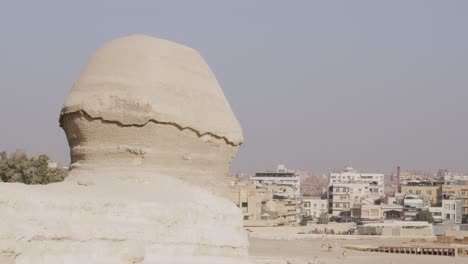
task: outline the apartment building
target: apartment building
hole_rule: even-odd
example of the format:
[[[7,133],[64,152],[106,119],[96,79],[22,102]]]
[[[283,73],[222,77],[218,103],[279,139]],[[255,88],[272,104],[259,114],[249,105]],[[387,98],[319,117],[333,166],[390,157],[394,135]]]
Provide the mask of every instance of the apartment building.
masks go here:
[[[384,195],[384,174],[376,173],[359,173],[353,168],[348,166],[334,173],[330,173],[329,178],[329,185],[340,183],[363,183],[369,185],[369,191],[374,194],[379,195]]]
[[[235,178],[227,178],[229,189],[229,198],[241,209],[243,214],[244,222],[253,221],[261,221],[262,209],[265,206],[266,202],[270,200],[270,195],[266,192],[259,190],[257,190],[257,186],[253,183],[248,181],[242,181]]]
[[[404,196],[403,203],[403,220],[414,220],[418,212],[419,212],[424,208],[426,208],[424,200],[420,195],[417,195],[409,193]]]
[[[372,204],[356,204],[351,210],[351,217],[354,219],[360,219],[364,222],[375,222],[385,220],[400,220],[402,214],[403,208],[401,205],[391,204],[382,204],[378,205]]]
[[[347,167],[335,173],[330,173],[329,178],[328,196],[329,202],[329,213],[333,215],[337,216],[345,212],[350,212],[351,208],[358,204],[365,203],[372,203],[376,200],[383,197],[384,193],[384,175],[377,173],[359,173],[351,167]]]
[[[441,206],[442,198],[442,183],[432,181],[424,180],[413,180],[415,181],[410,181],[403,185],[401,185],[401,193],[406,194],[412,194],[417,195],[421,197],[428,202],[427,206],[431,206],[435,207],[437,206]]]
[[[270,184],[278,185],[291,186],[292,190],[291,196],[300,197],[300,177],[296,172],[288,170],[284,165],[278,165],[276,172],[258,172],[251,176],[250,179],[253,182],[259,185],[272,185]]]
[[[296,223],[299,223],[302,215],[301,201],[300,182],[300,178],[298,174],[294,171],[289,170],[283,165],[278,165],[276,172],[258,172],[250,177],[250,181],[254,182],[258,186],[280,186],[289,187],[287,193],[282,193],[290,199],[294,199],[294,203],[296,207],[295,217],[296,219]]]
[[[442,221],[445,223],[460,224],[462,221],[462,204],[461,200],[454,200],[444,199],[442,202]]]
[[[461,201],[462,213],[463,214],[468,214],[468,184],[457,184],[461,182],[453,180],[446,183],[446,184],[442,186],[442,193],[443,199],[457,199]]]
[[[434,220],[434,223],[442,223],[443,221],[443,207],[431,207],[428,209],[430,213],[431,213]]]
[[[328,204],[327,197],[325,196],[303,196],[302,199],[302,205],[303,215],[307,216],[311,216],[315,219],[319,217],[323,214],[328,214]]]
[[[265,204],[264,211],[262,215],[263,220],[267,220],[276,221],[280,225],[286,225],[293,226],[297,224],[296,213],[297,204],[295,199],[292,199],[281,196],[275,198],[270,200]]]
[[[337,216],[344,212],[349,212],[354,205],[360,203],[364,199],[370,196],[370,193],[368,184],[360,183],[340,183],[342,184],[335,183],[330,186],[328,190],[329,212],[331,214]]]
[[[290,198],[290,194],[294,190],[289,186],[280,186],[272,184],[260,186],[253,182],[246,180],[240,180],[233,177],[228,177],[227,179],[230,192],[229,195],[230,199],[242,210],[244,219],[244,226],[272,226],[293,225],[297,225],[296,212],[297,204],[295,198]]]

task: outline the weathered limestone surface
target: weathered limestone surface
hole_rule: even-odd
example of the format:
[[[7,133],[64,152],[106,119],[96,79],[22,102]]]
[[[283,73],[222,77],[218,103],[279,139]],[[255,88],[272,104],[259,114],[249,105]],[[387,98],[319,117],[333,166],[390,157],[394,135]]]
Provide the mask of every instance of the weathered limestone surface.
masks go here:
[[[207,134],[222,138],[232,144],[237,145],[243,143],[242,131],[213,73],[198,52],[188,47],[165,40],[141,35],[136,35],[112,41],[97,51],[86,66],[74,86],[62,110],[62,115],[79,111],[83,111],[93,118],[101,118],[107,121],[114,121],[124,125],[142,126],[151,121],[173,124],[181,128],[188,128],[201,135]]]
[[[28,186],[20,184],[0,184],[0,214],[3,220],[0,226],[0,263],[248,263],[247,253],[248,241],[242,227],[242,213],[226,196],[223,178],[242,141],[242,131],[212,72],[197,52],[189,48],[172,42],[140,35],[135,35],[112,41],[97,51],[79,77],[62,109],[60,121],[69,141],[72,164],[70,174],[65,182],[41,186]]]

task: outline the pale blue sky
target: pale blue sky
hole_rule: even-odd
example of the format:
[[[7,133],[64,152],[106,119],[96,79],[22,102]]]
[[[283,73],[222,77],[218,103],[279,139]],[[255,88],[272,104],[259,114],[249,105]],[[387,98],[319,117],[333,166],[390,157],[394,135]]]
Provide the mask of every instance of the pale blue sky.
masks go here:
[[[1,1],[0,6],[0,125],[0,149],[11,151],[19,147],[33,154],[44,153],[66,164],[68,160],[68,146],[63,132],[58,125],[59,112],[68,92],[83,66],[95,50],[108,40],[134,33],[143,33],[181,43],[199,50],[215,73],[244,129],[245,141],[231,170],[256,171],[275,167],[277,163],[285,163],[289,168],[325,172],[346,164],[365,170],[390,172],[399,164],[405,169],[427,169],[447,168],[468,173],[468,1],[376,1],[212,1],[72,1]]]

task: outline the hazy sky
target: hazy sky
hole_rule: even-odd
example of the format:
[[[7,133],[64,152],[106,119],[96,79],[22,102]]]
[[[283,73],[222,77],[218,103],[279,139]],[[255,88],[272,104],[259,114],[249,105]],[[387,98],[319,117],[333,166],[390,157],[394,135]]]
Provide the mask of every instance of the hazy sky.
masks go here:
[[[404,169],[447,169],[468,173],[468,1],[376,1],[146,1],[1,1],[0,6],[0,149],[12,151],[19,147],[32,154],[45,153],[66,165],[69,161],[68,143],[58,123],[61,106],[80,71],[94,51],[109,40],[134,33],[144,33],[178,42],[199,50],[213,70],[244,129],[245,142],[232,166],[232,171],[250,171],[272,169],[280,162],[293,169],[323,172],[348,164],[363,170],[390,172],[399,164]]]

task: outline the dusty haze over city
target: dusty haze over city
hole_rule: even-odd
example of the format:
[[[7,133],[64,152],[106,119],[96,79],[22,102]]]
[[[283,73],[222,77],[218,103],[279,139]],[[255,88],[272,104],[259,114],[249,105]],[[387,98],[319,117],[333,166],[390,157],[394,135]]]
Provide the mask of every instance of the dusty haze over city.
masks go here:
[[[245,142],[231,168],[232,172],[274,169],[279,162],[293,169],[326,172],[346,164],[365,171],[393,172],[397,165],[405,169],[434,170],[444,168],[457,172],[468,172],[467,108],[468,86],[468,1],[264,1],[78,1],[74,2],[52,1],[12,1],[2,4],[0,10],[0,58],[1,86],[0,107],[0,150],[14,151],[17,147],[33,154],[45,153],[66,166],[69,162],[69,150],[65,136],[58,122],[60,109],[76,77],[95,50],[109,40],[135,33],[142,33],[175,41],[197,49],[213,70],[244,130]]]

